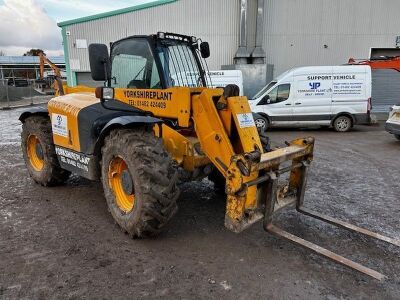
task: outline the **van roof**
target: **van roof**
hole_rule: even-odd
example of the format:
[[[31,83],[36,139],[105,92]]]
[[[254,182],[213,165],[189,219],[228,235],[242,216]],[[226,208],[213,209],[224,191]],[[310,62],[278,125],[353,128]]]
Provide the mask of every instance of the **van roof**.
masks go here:
[[[323,72],[328,73],[333,73],[350,72],[348,71],[355,72],[359,72],[364,73],[370,71],[370,66],[364,65],[342,65],[338,66],[314,66],[296,67],[288,70],[276,77],[275,81],[279,81],[283,79],[289,75],[300,75],[319,74]]]

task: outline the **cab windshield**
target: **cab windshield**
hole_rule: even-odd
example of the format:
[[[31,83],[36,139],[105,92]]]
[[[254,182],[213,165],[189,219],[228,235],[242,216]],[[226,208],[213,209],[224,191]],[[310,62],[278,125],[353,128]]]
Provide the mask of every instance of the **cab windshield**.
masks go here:
[[[138,37],[122,40],[114,44],[111,55],[111,83],[112,87],[142,89],[158,89],[178,86],[191,87],[203,87],[212,86],[207,70],[207,65],[204,59],[202,59],[196,44],[192,45],[186,41],[170,39],[161,39],[156,41],[153,50],[147,38]]]
[[[156,50],[161,62],[163,72],[167,87],[179,86],[194,87],[199,87],[210,86],[210,82],[209,77],[205,71],[206,67],[205,62],[201,57],[197,49],[184,42],[170,39],[159,40]]]

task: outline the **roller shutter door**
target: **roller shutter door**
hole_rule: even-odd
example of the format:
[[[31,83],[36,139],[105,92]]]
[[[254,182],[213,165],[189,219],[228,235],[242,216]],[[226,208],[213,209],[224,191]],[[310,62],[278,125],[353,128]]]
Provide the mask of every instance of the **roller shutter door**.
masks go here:
[[[379,69],[377,70],[372,70],[372,111],[376,113],[381,112],[388,112],[390,107],[395,104],[400,104],[400,72],[392,69]]]

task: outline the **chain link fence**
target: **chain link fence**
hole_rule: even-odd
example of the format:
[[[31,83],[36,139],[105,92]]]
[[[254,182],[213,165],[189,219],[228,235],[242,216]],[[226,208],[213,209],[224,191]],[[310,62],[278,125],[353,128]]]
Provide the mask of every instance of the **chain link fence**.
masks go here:
[[[46,103],[54,96],[54,92],[52,88],[52,85],[54,81],[54,75],[51,74],[51,71],[46,71],[44,80],[39,79],[38,68],[2,68],[0,76],[0,109],[9,109],[19,107]]]

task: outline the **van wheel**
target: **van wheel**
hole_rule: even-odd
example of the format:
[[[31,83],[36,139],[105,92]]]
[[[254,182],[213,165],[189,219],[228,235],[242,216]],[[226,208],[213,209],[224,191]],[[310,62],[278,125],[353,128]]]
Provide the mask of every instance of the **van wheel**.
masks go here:
[[[257,128],[259,132],[263,132],[270,128],[270,124],[267,118],[263,117],[259,115],[258,115],[254,117],[254,121]]]
[[[335,131],[340,132],[345,132],[349,131],[352,127],[352,121],[350,117],[346,116],[343,115],[336,118],[333,123],[333,128],[334,126]]]

